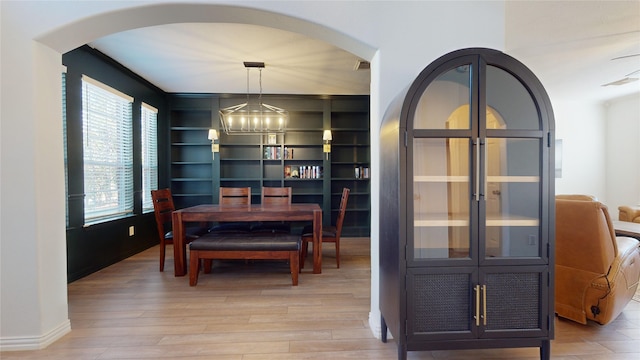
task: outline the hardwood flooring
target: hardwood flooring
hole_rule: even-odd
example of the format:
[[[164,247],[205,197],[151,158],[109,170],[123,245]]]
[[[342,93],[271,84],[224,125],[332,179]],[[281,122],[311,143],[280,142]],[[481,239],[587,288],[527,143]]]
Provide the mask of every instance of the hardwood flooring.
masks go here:
[[[42,351],[0,352],[0,359],[144,359],[289,360],[352,359],[397,360],[396,344],[391,340],[385,344],[373,337],[368,325],[368,315],[370,308],[370,263],[368,238],[347,238],[342,240],[341,269],[336,269],[332,243],[324,247],[323,274],[313,275],[309,256],[297,287],[292,286],[287,264],[280,262],[257,261],[251,262],[237,261],[218,263],[211,274],[201,274],[197,287],[188,286],[188,277],[175,278],[172,271],[173,261],[168,257],[165,273],[158,272],[158,246],[68,285],[70,316],[73,331]],[[632,301],[615,321],[606,326],[590,323],[586,326],[556,318],[556,338],[552,343],[552,359],[557,360],[623,360],[640,359],[640,302]],[[409,352],[408,360],[502,359],[517,360],[539,359],[538,348]]]

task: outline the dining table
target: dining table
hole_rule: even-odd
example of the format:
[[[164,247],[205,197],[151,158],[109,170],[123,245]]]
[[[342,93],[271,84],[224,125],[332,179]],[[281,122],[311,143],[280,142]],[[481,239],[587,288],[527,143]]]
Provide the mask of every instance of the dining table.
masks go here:
[[[184,276],[187,272],[186,249],[186,223],[221,222],[248,222],[271,221],[310,221],[313,225],[313,274],[321,274],[322,252],[321,248],[322,238],[322,209],[318,204],[306,203],[293,203],[291,204],[250,204],[246,205],[208,204],[203,204],[176,210],[172,214],[172,223],[174,235],[174,276]]]

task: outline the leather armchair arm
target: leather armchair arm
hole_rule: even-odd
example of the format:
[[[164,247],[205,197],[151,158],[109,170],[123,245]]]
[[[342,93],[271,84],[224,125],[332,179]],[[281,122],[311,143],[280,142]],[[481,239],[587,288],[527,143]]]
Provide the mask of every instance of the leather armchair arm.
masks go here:
[[[620,221],[624,221],[640,223],[640,207],[622,206],[621,206],[617,209],[619,209],[619,219]]]

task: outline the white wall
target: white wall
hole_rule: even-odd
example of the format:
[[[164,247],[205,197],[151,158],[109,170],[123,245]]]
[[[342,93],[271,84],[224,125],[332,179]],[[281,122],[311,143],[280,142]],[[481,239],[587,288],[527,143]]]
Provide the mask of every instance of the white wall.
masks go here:
[[[59,68],[63,53],[103,35],[138,27],[181,21],[235,21],[294,31],[332,43],[372,60],[371,115],[372,271],[370,324],[375,334],[380,335],[378,300],[378,231],[377,227],[379,182],[378,133],[381,117],[392,98],[412,82],[420,71],[438,57],[453,50],[466,47],[487,47],[501,50],[504,46],[504,2],[494,1],[365,2],[361,1],[333,2],[328,6],[320,2],[258,1],[202,1],[193,3],[145,2],[83,2],[81,7],[62,1],[35,2],[31,1],[13,2],[1,1],[0,6],[1,59],[0,176],[0,313],[0,349],[5,350],[43,347],[69,330],[66,291],[66,274],[64,204]],[[269,14],[255,9],[274,11]],[[235,7],[243,5],[255,10]],[[276,13],[291,15],[283,18]]]
[[[606,166],[605,170],[606,176],[606,203],[612,218],[618,219],[618,207],[622,205],[640,205],[640,93],[608,101],[605,107],[604,121],[606,125]]]
[[[563,140],[562,159],[562,177],[556,180],[556,194],[587,194],[596,196],[600,201],[606,202],[606,179],[605,175],[606,153],[605,124],[603,120],[604,108],[600,105],[577,100],[554,101],[552,97],[552,105],[554,110],[556,125],[556,138]]]
[[[603,104],[586,102],[579,100],[552,101],[555,114],[557,131],[556,137],[563,140],[562,165],[562,178],[556,179],[556,194],[587,194],[596,196],[599,200],[608,206],[611,217],[617,219],[619,205],[640,205],[640,94],[635,94],[609,101]]]

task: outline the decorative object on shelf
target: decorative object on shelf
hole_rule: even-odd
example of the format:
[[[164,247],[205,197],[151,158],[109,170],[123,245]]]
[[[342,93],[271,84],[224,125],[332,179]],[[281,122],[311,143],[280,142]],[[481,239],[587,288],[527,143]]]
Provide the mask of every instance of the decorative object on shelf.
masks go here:
[[[219,140],[218,134],[216,129],[209,129],[208,134],[208,139],[212,142],[211,146],[211,150],[214,158],[215,158],[215,153],[219,152],[219,143],[217,143],[218,138]]]
[[[262,102],[262,70],[265,66],[264,62],[244,62],[244,65],[247,70],[247,102],[225,108],[218,111],[222,126],[226,134],[232,135],[249,134],[259,134],[284,133],[288,119],[288,112],[281,108],[271,105],[266,104]],[[249,77],[251,68],[259,68],[259,84],[260,88],[258,102],[251,104],[249,97]]]
[[[330,143],[332,140],[332,135],[331,130],[324,130],[323,135],[323,140],[324,142],[323,147],[323,151],[326,155],[327,161],[329,157],[329,153],[331,152],[331,147]]]

